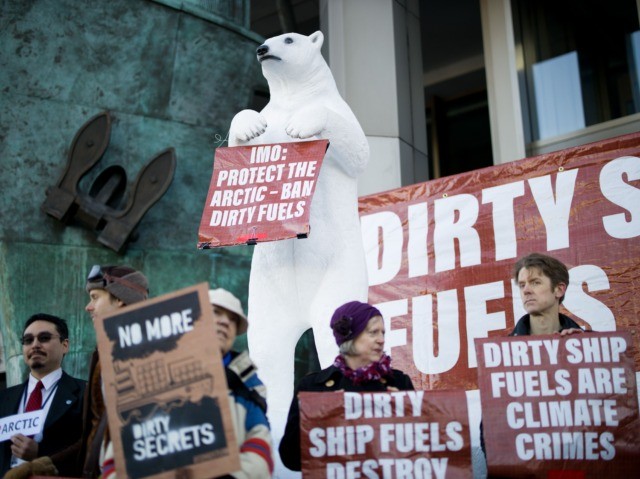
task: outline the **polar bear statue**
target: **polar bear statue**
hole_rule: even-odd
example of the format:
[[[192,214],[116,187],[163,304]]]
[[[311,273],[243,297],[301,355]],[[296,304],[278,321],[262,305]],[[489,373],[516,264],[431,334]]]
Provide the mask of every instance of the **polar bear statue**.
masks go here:
[[[310,213],[310,233],[308,238],[259,243],[255,247],[251,267],[248,302],[250,321],[248,336],[249,350],[267,387],[270,416],[275,439],[280,439],[293,391],[295,346],[302,334],[312,327],[322,368],[331,364],[338,352],[329,324],[330,317],[337,307],[350,300],[366,301],[368,289],[366,266],[357,206],[357,177],[366,167],[369,157],[368,142],[354,114],[339,94],[331,72],[321,54],[324,35],[318,31],[309,36],[292,33],[270,38],[257,49],[257,57],[270,88],[270,101],[262,111],[244,110],[235,115],[230,125],[229,146],[278,143],[316,139],[328,139],[330,144],[320,172]]]

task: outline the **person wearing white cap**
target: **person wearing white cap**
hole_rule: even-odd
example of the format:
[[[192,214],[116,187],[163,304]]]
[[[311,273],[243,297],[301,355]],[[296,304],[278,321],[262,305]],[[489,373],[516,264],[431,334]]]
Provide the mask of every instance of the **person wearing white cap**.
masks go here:
[[[218,340],[220,344],[230,394],[231,410],[236,436],[240,449],[241,470],[232,473],[230,477],[241,478],[264,478],[271,477],[273,472],[272,443],[269,425],[266,414],[266,389],[256,372],[256,368],[251,360],[247,351],[240,353],[231,350],[237,334],[245,334],[249,325],[240,300],[227,290],[220,288],[209,290],[209,299],[212,306]]]

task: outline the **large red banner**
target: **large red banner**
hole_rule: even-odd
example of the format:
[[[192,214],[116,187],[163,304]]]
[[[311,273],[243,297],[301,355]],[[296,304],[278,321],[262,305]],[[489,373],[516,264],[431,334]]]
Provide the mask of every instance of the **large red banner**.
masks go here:
[[[464,391],[387,391],[366,393],[356,392],[301,392],[298,397],[300,402],[301,452],[303,477],[314,479],[347,479],[360,477],[377,478],[426,478],[459,479],[472,477],[471,450],[466,396]]]
[[[575,334],[566,336],[550,335],[478,339],[476,343],[479,358],[478,371],[488,468],[490,477],[526,478],[547,478],[552,472],[580,473],[583,478],[632,477],[638,470],[640,425],[635,370],[631,349],[633,341],[630,332],[616,332]]]
[[[620,327],[634,331],[636,371],[640,369],[640,246],[640,134],[633,134],[579,147],[402,188],[360,199],[360,207],[363,239],[368,263],[370,300],[380,308],[387,323],[386,347],[393,357],[394,365],[409,374],[416,389],[452,388],[477,389],[475,338],[505,336],[524,313],[517,289],[511,279],[511,269],[518,258],[532,252],[548,253],[568,265],[571,279],[564,303],[564,312],[588,328],[598,331],[613,331]]]
[[[237,147],[222,147],[216,149],[212,177],[199,228],[198,248],[205,249],[221,246],[238,245],[300,237],[306,237],[309,233],[309,219],[311,202],[323,159],[329,144],[327,139],[301,142]]]

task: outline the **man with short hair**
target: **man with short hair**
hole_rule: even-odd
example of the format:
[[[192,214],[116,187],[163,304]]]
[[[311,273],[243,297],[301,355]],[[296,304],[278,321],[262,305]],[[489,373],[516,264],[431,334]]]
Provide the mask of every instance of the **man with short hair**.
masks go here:
[[[564,299],[569,282],[569,275],[567,267],[560,261],[550,256],[537,253],[532,253],[517,261],[513,268],[513,277],[519,289],[521,298],[526,314],[519,319],[509,336],[516,336],[554,334],[566,335],[585,332],[574,320],[560,312],[560,305]],[[480,442],[482,451],[486,454],[486,446],[484,440],[483,425],[481,420],[480,427]]]
[[[209,291],[209,299],[212,306],[217,333],[230,392],[231,412],[240,452],[241,469],[230,475],[235,478],[270,478],[273,472],[272,443],[269,425],[266,415],[266,388],[256,374],[256,368],[246,351],[239,353],[231,350],[237,335],[245,333],[248,326],[247,318],[242,307],[240,300],[227,290],[219,288]]]
[[[75,477],[96,478],[100,476],[106,479],[113,470],[113,461],[112,457],[107,461],[103,460],[104,451],[111,443],[108,429],[106,409],[102,392],[101,371],[97,347],[92,356],[89,371],[89,379],[83,401],[82,418],[82,435],[76,443],[57,453],[40,459],[48,461],[49,469],[39,475],[54,475],[56,471],[71,470],[66,476]],[[85,309],[93,319],[103,317],[123,307],[148,299],[148,282],[144,274],[128,266],[106,266],[94,265],[88,274],[86,288],[90,300]],[[11,470],[3,479],[25,479],[33,474],[27,463]]]
[[[32,437],[21,434],[15,434],[8,440],[0,444],[0,476],[4,475],[9,469],[27,461],[31,461],[42,456],[48,456],[71,445],[79,439],[82,431],[82,399],[86,384],[85,381],[72,377],[62,370],[62,360],[69,350],[69,333],[66,321],[56,316],[38,312],[25,321],[21,340],[24,360],[30,371],[29,378],[25,383],[0,391],[0,418],[37,410],[43,410],[45,420],[42,432]],[[71,472],[61,467],[59,473],[64,474]]]
[[[553,257],[537,253],[532,253],[522,258],[514,265],[513,276],[519,289],[524,308],[528,312],[517,323],[510,335],[514,336],[547,334],[558,333],[562,335],[580,333],[584,331],[575,321],[560,312],[560,305],[564,299],[565,293],[569,283],[569,275],[567,267],[561,262]]]

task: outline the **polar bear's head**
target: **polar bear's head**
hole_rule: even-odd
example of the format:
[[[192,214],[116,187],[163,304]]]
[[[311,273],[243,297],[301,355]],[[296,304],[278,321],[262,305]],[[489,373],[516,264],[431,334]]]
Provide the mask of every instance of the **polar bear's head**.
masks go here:
[[[322,32],[318,31],[309,36],[302,35],[295,33],[289,33],[270,38],[257,48],[256,52],[258,61],[261,63],[263,74],[267,80],[285,81],[289,83],[304,82],[312,78],[325,75],[330,71],[321,54],[321,49],[324,38]]]

